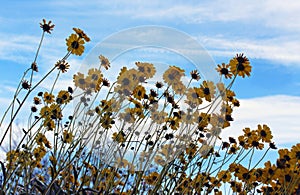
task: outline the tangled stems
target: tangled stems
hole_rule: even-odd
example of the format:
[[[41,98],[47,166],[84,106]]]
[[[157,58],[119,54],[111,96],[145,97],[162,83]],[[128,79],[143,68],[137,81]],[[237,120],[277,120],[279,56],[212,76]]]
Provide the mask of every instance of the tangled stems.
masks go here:
[[[5,117],[9,111],[10,109],[14,104],[17,98],[17,97],[19,94],[21,90],[20,87],[22,83],[22,81],[25,77],[27,73],[30,69],[27,69],[24,73],[22,78],[21,79],[21,80],[14,95],[13,101],[12,101],[4,113],[2,118],[0,122],[0,127],[1,127],[5,118]]]
[[[12,116],[8,125],[7,129],[6,129],[2,138],[0,142],[0,146],[1,146],[9,130],[15,119],[15,118],[18,114],[23,105],[26,101],[32,91],[34,91],[34,89],[40,85],[46,78],[47,77],[55,70],[55,67],[53,68],[38,82],[37,83],[37,84],[30,89],[29,89],[27,93],[22,101],[23,102],[20,102],[19,106],[16,111]]]
[[[34,69],[32,66],[31,68],[27,69],[24,73],[14,95],[14,98],[12,102],[8,108],[7,109],[3,116],[2,121],[1,119],[0,126],[1,126],[6,115],[6,114],[9,110],[11,106],[13,106],[16,99],[20,91],[20,87],[22,83],[23,80],[27,74],[28,71],[31,70],[31,73],[29,85],[31,86],[32,82],[33,75]],[[32,64],[36,64],[36,62],[39,52],[40,49],[42,44],[45,32],[46,31],[43,31],[39,44],[38,48],[36,52],[34,60]],[[13,110],[12,108],[12,112],[13,114]]]

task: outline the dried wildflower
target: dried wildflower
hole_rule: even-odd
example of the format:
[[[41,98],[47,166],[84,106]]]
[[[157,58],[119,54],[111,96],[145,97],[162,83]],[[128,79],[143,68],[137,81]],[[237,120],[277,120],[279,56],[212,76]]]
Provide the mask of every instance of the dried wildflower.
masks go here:
[[[179,128],[180,120],[178,117],[170,117],[166,119],[166,122],[168,122],[171,129],[173,130],[177,130]]]
[[[108,79],[104,78],[103,78],[102,82],[103,86],[110,87],[110,83]]]
[[[43,96],[45,102],[49,104],[54,102],[54,95],[47,92],[45,92]]]
[[[108,59],[102,55],[99,56],[100,62],[100,66],[103,66],[107,71],[109,69],[110,65],[110,63]]]
[[[272,138],[274,137],[272,136],[270,128],[266,125],[260,126],[262,125],[258,125],[258,131],[257,129],[258,134],[263,142],[265,142],[270,143]]]
[[[84,31],[78,28],[73,28],[73,29],[80,38],[82,38],[87,42],[91,41],[90,40],[90,39],[84,32]]]
[[[192,78],[193,79],[197,81],[200,80],[200,75],[197,70],[194,70],[190,72],[190,74]]]
[[[231,115],[232,114],[226,114],[225,117],[225,119],[227,122],[232,121],[234,120]]]
[[[29,90],[31,87],[32,86],[28,83],[29,82],[25,80],[23,81],[22,82],[22,88],[26,90]]]
[[[37,144],[41,146],[43,146],[43,143],[47,140],[45,135],[41,133],[38,133],[35,138]]]
[[[36,62],[33,62],[31,65],[31,69],[36,72],[38,72],[38,67]]]
[[[147,176],[144,177],[146,183],[150,185],[155,185],[160,175],[160,174],[156,172],[153,172],[151,173]]]
[[[73,137],[74,137],[72,133],[65,130],[63,133],[63,142],[66,143],[71,143],[73,141]]]
[[[61,119],[62,117],[62,112],[60,106],[57,104],[53,103],[49,108],[51,112],[51,113],[50,117],[53,119]]]
[[[247,57],[242,54],[237,54],[236,57],[230,60],[230,64],[229,62],[231,72],[235,75],[242,76],[244,79],[245,75],[250,76],[251,68],[250,63]]]
[[[86,83],[85,79],[84,74],[80,73],[79,71],[76,76],[75,74],[73,77],[73,81],[76,87],[78,87],[82,89],[85,89],[86,87]]]
[[[56,68],[57,66],[57,70],[58,69],[63,73],[67,72],[67,68],[68,70],[70,66],[65,60],[59,60],[55,65]]]
[[[142,73],[142,75],[146,78],[151,78],[155,75],[156,71],[156,70],[153,64],[149,63],[141,62],[137,62],[134,64],[138,67],[138,71]]]
[[[53,23],[50,21],[49,20],[48,24],[44,18],[42,22],[44,23],[40,23],[40,27],[42,28],[44,32],[51,34],[51,32],[53,29],[55,25],[50,23]]]
[[[73,91],[72,87],[68,87],[68,92],[72,94],[73,92]]]
[[[229,154],[236,154],[236,153],[240,148],[235,144],[234,144],[229,148],[228,153]]]
[[[232,101],[232,102],[235,107],[239,107],[240,105],[239,99],[238,101],[235,97]]]
[[[121,87],[124,91],[124,89],[131,91],[131,90],[135,85],[135,81],[132,79],[134,79],[132,74],[128,71],[126,71],[120,75],[117,81],[117,83],[121,85]]]
[[[66,45],[68,46],[67,50],[73,54],[80,56],[84,51],[84,41],[76,34],[71,34],[66,40]]]
[[[172,85],[172,89],[174,90],[175,94],[183,95],[185,93],[186,89],[186,86],[182,83],[184,82],[178,81],[176,84]]]
[[[58,93],[57,98],[58,99],[59,97],[61,104],[65,104],[69,102],[71,100],[69,92],[64,90],[62,90]]]
[[[218,175],[217,175],[220,180],[225,183],[230,181],[231,177],[231,173],[228,171],[223,170],[219,172]]]
[[[165,139],[168,140],[175,138],[173,137],[175,136],[171,133],[169,133],[165,135]]]
[[[121,143],[125,141],[125,136],[126,136],[124,132],[122,131],[118,132],[119,133],[115,132],[114,131],[112,138],[113,140],[119,143]]]
[[[219,72],[220,75],[224,75],[224,76],[226,79],[229,78],[231,79],[232,78],[232,74],[229,70],[228,67],[229,69],[229,64],[222,63],[222,65],[217,65],[218,68],[215,69]]]
[[[188,88],[186,95],[186,98],[185,103],[186,103],[192,107],[192,105],[198,106],[199,105],[202,103],[202,100],[200,96],[200,88],[192,87],[194,88]]]
[[[41,99],[37,97],[34,97],[33,103],[36,105],[42,104],[41,103]]]
[[[36,148],[33,150],[33,155],[36,159],[36,160],[40,161],[45,155],[46,153],[46,149],[42,146],[40,146]]]
[[[186,72],[182,69],[176,66],[170,66],[169,69],[166,70],[163,75],[163,80],[169,85],[175,85],[181,78],[181,77],[185,75],[184,72]]]
[[[32,106],[31,109],[32,112],[36,112],[37,110],[38,109],[34,106]]]
[[[155,86],[158,88],[162,88],[163,86],[164,85],[160,82],[156,82]]]
[[[139,85],[133,90],[133,94],[134,98],[138,99],[139,100],[143,99],[146,92],[145,88],[141,85]]]
[[[270,142],[272,143],[269,143],[269,147],[272,149],[277,149],[277,148],[274,142]],[[300,160],[300,155],[299,158]]]
[[[105,129],[109,129],[112,128],[112,124],[116,123],[115,122],[111,116],[111,115],[110,113],[106,113],[100,118],[100,122],[101,126]]]
[[[233,143],[236,144],[237,143],[235,139],[233,137],[229,137],[229,141],[232,145]]]
[[[168,103],[172,103],[170,104],[174,103],[174,97],[172,95],[168,95],[166,98]]]
[[[211,81],[203,81],[203,82],[200,88],[199,92],[199,96],[206,99],[206,101],[209,101],[210,102],[214,96],[215,92],[215,88],[216,88],[213,82]]]

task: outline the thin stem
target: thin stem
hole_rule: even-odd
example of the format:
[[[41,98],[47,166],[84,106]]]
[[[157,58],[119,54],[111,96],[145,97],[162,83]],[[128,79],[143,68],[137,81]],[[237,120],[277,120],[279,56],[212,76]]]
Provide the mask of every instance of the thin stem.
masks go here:
[[[258,165],[264,158],[270,149],[270,146],[260,159],[254,166],[254,168],[253,166],[251,170],[255,168],[257,165],[258,167]]]
[[[40,50],[44,37],[45,33],[45,31],[43,31],[39,44],[38,48],[36,52],[35,58],[34,59],[33,64],[35,64]],[[30,82],[28,83],[32,84],[33,73],[34,71],[31,66],[31,71]]]
[[[56,79],[55,79],[51,89],[50,93],[51,95],[53,91],[57,81],[59,77],[61,71],[59,71],[56,77]]]

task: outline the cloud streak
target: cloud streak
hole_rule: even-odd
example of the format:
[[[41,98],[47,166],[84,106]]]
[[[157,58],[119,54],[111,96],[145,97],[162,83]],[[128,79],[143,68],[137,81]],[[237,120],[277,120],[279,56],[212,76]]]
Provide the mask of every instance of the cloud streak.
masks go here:
[[[283,38],[276,38],[260,40],[238,39],[233,39],[235,38],[230,39],[223,37],[216,37],[200,36],[196,39],[206,46],[210,53],[214,56],[218,56],[225,57],[232,56],[232,53],[241,52],[246,53],[248,57],[268,60],[277,63],[279,63],[285,66],[296,66],[300,67],[300,56],[298,51],[300,50],[300,40],[291,39]]]
[[[105,30],[104,26],[98,24],[104,23],[111,18],[123,18],[112,23],[117,26],[122,21],[132,24],[150,24],[148,23],[160,24],[164,21],[172,26],[179,24],[192,24],[198,32],[200,25],[210,24],[216,22],[222,29],[218,34],[222,34],[227,33],[231,37],[216,37],[215,32],[211,29],[206,37],[198,36],[197,38],[214,56],[232,56],[232,52],[242,51],[255,58],[271,60],[279,63],[296,65],[300,64],[300,58],[297,52],[300,48],[300,41],[299,37],[300,29],[300,2],[289,0],[283,2],[279,0],[253,1],[240,1],[228,0],[225,4],[222,0],[212,1],[192,1],[188,2],[182,1],[176,1],[176,4],[169,0],[165,1],[154,0],[150,2],[129,0],[125,2],[118,0],[110,2],[95,2],[88,4],[85,2],[68,3],[60,1],[53,1],[36,4],[33,9],[43,6],[53,11],[53,21],[59,21],[63,18],[67,18],[80,8],[81,12],[73,19],[86,26],[92,26],[92,30],[91,34],[99,35],[99,31],[103,36]],[[22,30],[19,35],[1,34],[0,49],[0,59],[5,60],[9,60],[18,62],[23,61],[28,61],[28,56],[35,52],[40,37],[22,35]],[[55,48],[59,47],[59,51],[63,47],[65,37],[57,37],[48,41],[53,45],[41,53],[47,62],[51,56],[60,56]],[[250,29],[257,30],[272,38],[259,38],[260,34],[256,33],[254,36],[241,39],[237,35],[237,31],[242,31],[245,26]],[[228,24],[236,24],[239,30],[228,28]],[[10,21],[11,19],[4,16],[0,16],[0,21]],[[96,18],[101,18],[95,26]],[[100,40],[104,37],[97,37],[94,38]],[[10,37],[8,40],[2,37]],[[65,34],[60,31],[59,35]],[[20,9],[21,4],[16,7]],[[198,33],[191,30],[193,34]],[[40,13],[38,9],[36,13]]]

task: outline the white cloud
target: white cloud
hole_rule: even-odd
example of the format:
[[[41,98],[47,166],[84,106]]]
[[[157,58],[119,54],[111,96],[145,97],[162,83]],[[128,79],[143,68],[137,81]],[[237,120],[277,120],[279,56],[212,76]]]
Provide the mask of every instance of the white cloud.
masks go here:
[[[300,139],[300,133],[299,129],[300,123],[299,117],[300,119],[300,97],[295,96],[279,95],[271,96],[248,99],[240,99],[241,106],[233,111],[233,116],[234,120],[231,126],[223,131],[221,135],[225,140],[228,136],[232,136],[236,137],[242,134],[242,129],[246,127],[250,127],[252,129],[256,129],[258,124],[264,124],[268,125],[271,129],[273,133],[273,139],[277,145],[281,146],[298,143]]]
[[[27,57],[26,56],[25,57],[23,51],[26,54],[33,52],[37,48],[31,47],[34,45],[38,45],[39,38],[32,36],[26,36],[22,35],[22,36],[17,35],[5,34],[0,34],[1,38],[0,45],[0,59],[7,60],[9,60],[17,62],[27,61]],[[4,37],[8,37],[6,39],[2,38]],[[18,55],[21,54],[22,52],[22,55]]]
[[[267,0],[263,1],[257,0],[247,0],[243,1],[229,0],[225,3],[221,0],[211,1],[185,1],[179,0],[175,2],[170,0],[163,1],[157,0],[148,1],[138,0],[128,0],[126,1],[118,0],[112,1],[95,1],[87,3],[85,2],[75,2],[71,4],[69,2],[59,1],[51,1],[46,4],[47,7],[56,8],[58,7],[64,10],[64,14],[74,14],[78,9],[83,10],[90,10],[87,12],[79,12],[80,16],[88,17],[92,15],[93,17],[102,16],[127,16],[134,19],[161,20],[161,19],[173,21],[177,23],[182,21],[188,23],[198,23],[215,21],[226,22],[237,21],[241,23],[257,22],[270,27],[278,28],[283,30],[300,31],[300,23],[298,19],[300,16],[300,2],[292,0],[280,1],[282,0]]]
[[[157,0],[149,1],[126,1],[114,0],[116,1],[104,2],[95,1],[88,4],[85,2],[68,3],[63,1],[55,1],[47,2],[44,6],[53,9],[56,7],[60,8],[57,12],[59,17],[68,16],[78,9],[83,10],[90,10],[80,12],[80,16],[77,21],[79,26],[93,26],[94,31],[90,33],[95,35],[100,28],[103,33],[103,26],[99,26],[95,25],[95,18],[100,17],[104,20],[112,16],[122,18],[122,20],[132,22],[145,19],[149,21],[159,21],[172,22],[176,24],[187,23],[192,23],[198,30],[197,23],[221,22],[217,24],[225,28],[219,33],[228,32],[232,32],[233,37],[224,39],[212,37],[204,37],[202,43],[209,48],[213,55],[220,56],[232,56],[232,52],[227,50],[238,50],[247,53],[247,55],[263,59],[269,59],[279,62],[299,64],[300,58],[297,52],[300,48],[299,32],[300,32],[300,2],[289,0],[283,2],[279,0],[253,1],[241,1],[227,0],[225,4],[222,0],[212,1],[192,1],[188,2],[182,1],[161,1]],[[1,39],[0,44],[0,59],[11,60],[17,62],[23,62],[30,63],[38,44],[39,37],[31,36],[23,36],[21,31],[19,35],[0,34]],[[274,38],[269,39],[257,40],[254,38],[240,39],[234,36],[237,29],[226,29],[227,22],[234,22],[243,26],[253,27],[253,31],[257,28],[267,28],[266,34],[270,30],[269,36]],[[49,40],[46,36],[46,47],[43,46],[40,57],[46,61],[55,61],[62,53],[65,49],[64,37],[52,37]],[[1,17],[0,19],[6,21],[10,18]],[[62,34],[63,28],[57,33]],[[62,9],[66,11],[60,13],[60,9]],[[272,33],[275,28],[277,34]],[[62,18],[54,18],[58,21]],[[101,36],[95,39],[101,40]]]
[[[210,53],[215,56],[232,56],[233,53],[240,52],[246,53],[247,56],[253,58],[264,59],[276,62],[285,65],[289,65],[300,66],[300,56],[298,51],[300,51],[300,39],[277,38],[260,40],[238,39],[229,39],[222,37],[209,37],[201,36],[197,38],[202,44],[206,46]]]
[[[105,7],[104,13],[114,15],[125,15],[134,18],[154,20],[160,20],[163,18],[166,20],[182,20],[189,23],[198,23],[214,21],[228,22],[233,21],[237,21],[243,23],[258,22],[270,27],[273,27],[285,30],[299,31],[300,23],[298,19],[300,16],[300,2],[291,0],[284,1],[278,0],[268,0],[264,1],[256,0],[237,1],[233,0],[227,0],[225,4],[223,0],[211,1],[192,1],[188,2],[184,1],[176,1],[176,4],[172,1],[164,1],[155,0],[151,1],[117,1],[109,2],[109,4],[96,2],[93,7]],[[80,6],[85,6],[84,4]]]

